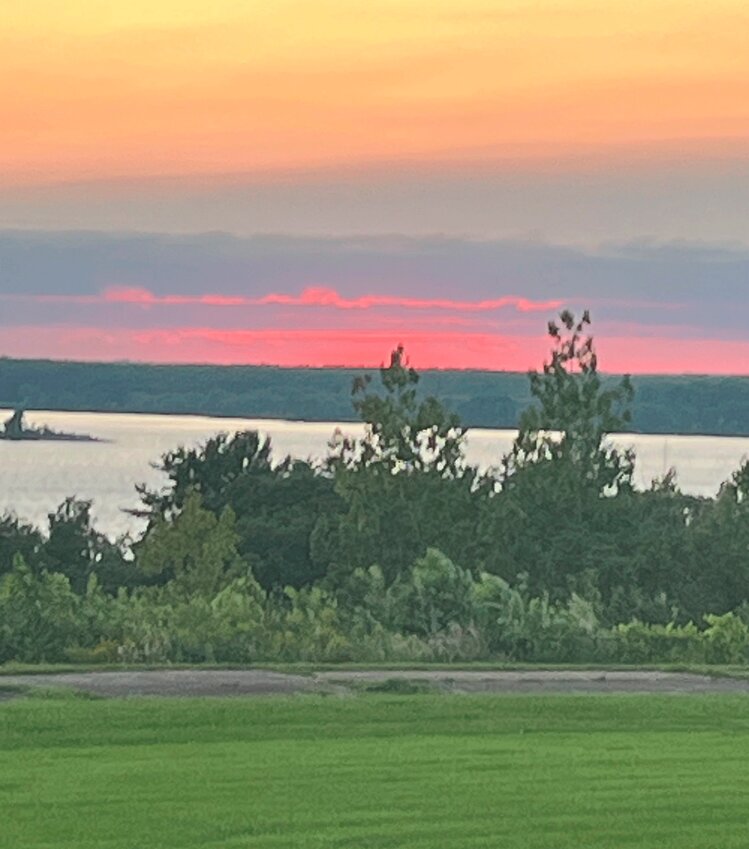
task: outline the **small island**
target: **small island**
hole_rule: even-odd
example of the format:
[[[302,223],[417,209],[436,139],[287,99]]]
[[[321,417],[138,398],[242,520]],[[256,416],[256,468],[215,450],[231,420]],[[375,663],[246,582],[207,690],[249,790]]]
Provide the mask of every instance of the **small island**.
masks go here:
[[[10,418],[6,420],[0,432],[0,440],[21,441],[64,441],[87,442],[101,442],[98,438],[85,434],[77,434],[54,431],[45,426],[37,428],[27,426],[24,420],[24,410],[16,409]]]

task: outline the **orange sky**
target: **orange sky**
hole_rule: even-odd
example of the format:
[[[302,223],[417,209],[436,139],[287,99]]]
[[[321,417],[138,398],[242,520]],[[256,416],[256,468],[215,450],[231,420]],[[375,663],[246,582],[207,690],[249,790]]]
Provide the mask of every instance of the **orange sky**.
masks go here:
[[[390,161],[429,163],[551,159],[632,150],[687,151],[689,157],[746,151],[749,128],[749,6],[744,0],[554,0],[490,2],[483,0],[271,0],[127,0],[6,0],[0,7],[0,96],[4,126],[0,138],[0,172],[5,185],[172,174],[279,173],[292,169],[364,167]]]
[[[607,370],[749,372],[749,331],[745,322],[749,245],[749,1],[732,0],[0,0],[0,355],[294,363],[379,363],[399,340],[411,350],[417,365],[523,368],[540,363],[545,323],[561,305],[595,308]]]

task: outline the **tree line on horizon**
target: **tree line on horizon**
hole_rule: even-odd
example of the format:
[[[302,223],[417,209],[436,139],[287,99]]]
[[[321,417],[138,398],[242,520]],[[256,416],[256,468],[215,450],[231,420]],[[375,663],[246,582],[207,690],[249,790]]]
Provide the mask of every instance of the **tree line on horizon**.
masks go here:
[[[482,473],[464,459],[465,425],[440,399],[419,392],[420,377],[398,347],[376,382],[368,375],[355,375],[351,393],[355,413],[366,426],[361,439],[335,432],[325,461],[272,460],[270,441],[255,431],[219,435],[197,448],[176,448],[160,460],[168,485],[159,490],[138,489],[146,530],[136,539],[110,540],[93,527],[90,503],[69,497],[52,516],[46,533],[9,514],[0,517],[0,661],[254,662],[264,660],[465,660],[491,658],[525,661],[604,662],[745,662],[749,657],[749,466],[744,463],[713,499],[685,495],[672,472],[642,491],[633,485],[634,453],[615,448],[606,437],[629,426],[634,389],[628,377],[613,382],[601,376],[587,312],[579,319],[566,310],[548,326],[552,352],[541,370],[529,374],[530,403],[520,416],[515,444],[494,468]]]
[[[0,358],[0,408],[70,411],[184,414],[319,421],[355,421],[348,389],[352,381],[364,375],[363,370],[331,368],[287,368],[267,366],[155,365],[136,363],[93,363]],[[677,375],[667,376],[638,375],[631,379],[636,392],[626,429],[633,432],[678,434],[749,435],[749,377]],[[515,428],[520,415],[533,401],[526,373],[474,371],[427,370],[420,373],[420,387],[457,413],[466,427]],[[614,375],[604,375],[601,380],[613,386],[620,379]]]

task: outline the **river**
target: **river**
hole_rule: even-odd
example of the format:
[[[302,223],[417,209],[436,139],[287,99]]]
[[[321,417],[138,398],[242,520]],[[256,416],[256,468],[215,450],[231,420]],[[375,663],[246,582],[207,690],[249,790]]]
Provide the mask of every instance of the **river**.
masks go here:
[[[276,457],[318,458],[325,455],[328,441],[337,427],[352,435],[360,433],[362,427],[352,424],[129,414],[34,412],[26,416],[29,425],[47,425],[56,430],[89,434],[108,441],[95,443],[75,442],[0,442],[0,513],[10,510],[25,520],[45,526],[47,514],[70,495],[93,500],[98,528],[112,536],[140,530],[141,524],[123,510],[137,506],[136,482],[155,487],[163,485],[164,478],[152,465],[163,453],[180,445],[196,445],[219,432],[253,428],[270,435]],[[711,496],[749,454],[749,438],[692,436],[628,435],[613,437],[615,444],[634,447],[637,456],[636,475],[638,485],[645,486],[673,465],[683,492]],[[511,446],[515,431],[471,429],[467,441],[467,459],[483,468],[495,465]]]

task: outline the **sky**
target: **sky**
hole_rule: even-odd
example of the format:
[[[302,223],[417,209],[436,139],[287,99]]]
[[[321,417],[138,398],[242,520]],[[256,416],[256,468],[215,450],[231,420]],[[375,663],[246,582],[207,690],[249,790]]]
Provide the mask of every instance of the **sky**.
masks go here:
[[[417,367],[524,369],[540,365],[546,348],[543,329],[560,308],[591,309],[603,369],[630,372],[749,373],[749,277],[749,6],[742,0],[314,0],[128,0],[3,0],[0,11],[0,355],[189,362],[268,362],[285,365],[377,365],[401,342]]]

